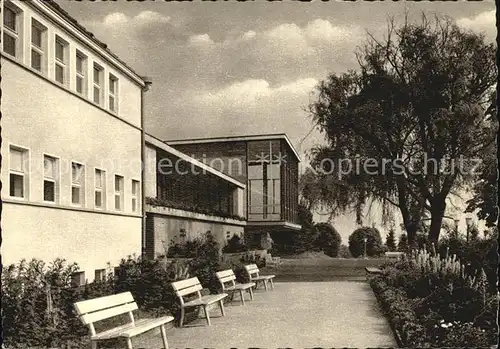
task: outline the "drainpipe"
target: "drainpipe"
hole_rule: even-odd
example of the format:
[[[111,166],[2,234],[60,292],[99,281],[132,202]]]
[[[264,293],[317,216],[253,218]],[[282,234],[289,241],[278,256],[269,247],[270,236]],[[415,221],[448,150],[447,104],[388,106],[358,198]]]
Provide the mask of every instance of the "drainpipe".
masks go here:
[[[142,258],[144,259],[146,255],[145,242],[146,244],[146,227],[145,190],[146,187],[145,182],[145,160],[146,162],[145,146],[145,94],[149,89],[152,84],[151,78],[145,76],[141,78],[144,80],[145,84],[141,91],[141,216],[142,214],[141,223],[141,250]]]

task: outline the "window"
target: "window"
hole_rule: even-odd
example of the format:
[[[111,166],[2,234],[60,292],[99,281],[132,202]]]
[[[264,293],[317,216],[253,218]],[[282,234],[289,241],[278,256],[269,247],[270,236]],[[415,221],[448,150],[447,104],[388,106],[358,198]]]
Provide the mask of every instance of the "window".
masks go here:
[[[123,209],[123,199],[124,187],[123,189],[124,180],[122,176],[116,175],[115,176],[115,210],[120,211],[124,210]]]
[[[105,207],[105,197],[106,199],[105,190],[105,173],[103,170],[97,169],[95,171],[95,201],[94,199],[95,208],[100,209],[106,208]]]
[[[9,2],[6,2],[3,11],[3,35],[2,39],[3,45],[3,51],[11,56],[15,57],[19,57],[20,53],[19,51],[21,47],[20,38],[21,38],[20,31],[22,29],[22,25],[21,21],[22,19],[21,12],[19,9]]]
[[[31,67],[39,72],[43,72],[44,59],[45,43],[45,36],[46,28],[36,20],[32,19],[31,34]]]
[[[58,176],[57,175],[57,159],[53,157],[45,155],[44,158],[44,174],[43,185],[44,201],[49,202],[56,202],[57,180]]]
[[[118,86],[118,79],[112,75],[110,73],[109,78],[109,107],[110,111],[115,112],[117,111],[117,96],[118,90],[117,92]]]
[[[96,269],[95,272],[95,276],[94,281],[97,282],[102,282],[106,281],[106,269]]]
[[[134,212],[138,212],[139,210],[140,187],[140,182],[136,180],[132,180],[132,211]]]
[[[84,206],[84,185],[85,179],[84,166],[80,164],[73,162],[72,165],[72,173],[71,196],[71,202],[73,205]]]
[[[102,82],[103,68],[96,64],[94,64],[93,71],[93,101],[97,104],[101,105],[102,97]]]
[[[78,50],[76,53],[76,91],[81,94],[83,95],[87,95],[86,84],[86,69],[87,57],[80,52]]]
[[[71,286],[73,287],[77,287],[85,285],[86,281],[85,276],[85,272],[83,271],[79,272],[77,272],[72,274],[71,277]]]
[[[55,80],[62,84],[67,84],[67,59],[68,43],[63,40],[60,37],[56,36],[55,45]]]
[[[27,150],[15,147],[10,147],[10,157],[9,180],[10,187],[9,194],[11,197],[22,198],[26,198],[27,179],[28,171],[28,152]]]

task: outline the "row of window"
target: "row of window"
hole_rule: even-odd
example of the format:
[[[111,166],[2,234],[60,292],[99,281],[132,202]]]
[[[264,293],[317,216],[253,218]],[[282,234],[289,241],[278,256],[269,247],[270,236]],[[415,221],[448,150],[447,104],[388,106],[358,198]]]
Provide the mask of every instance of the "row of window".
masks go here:
[[[75,68],[70,67],[69,52],[69,43],[56,34],[53,42],[55,51],[54,66],[55,81],[69,88],[69,84],[70,74],[73,74],[75,82],[75,89],[78,94],[88,98],[88,87],[92,88],[91,96],[91,100],[99,106],[104,107],[104,100],[105,96],[104,85],[104,68],[94,61],[92,67],[92,85],[88,86],[88,66],[89,58],[82,52],[76,49],[75,60]],[[4,6],[3,23],[3,52],[17,59],[22,61],[23,53],[23,11],[8,1]],[[48,47],[48,41],[47,28],[35,19],[31,17],[31,34],[29,60],[30,58],[30,67],[47,76],[48,59],[47,57]],[[112,113],[117,113],[118,109],[118,78],[111,74],[108,74],[108,87],[107,91],[108,103],[107,107]]]
[[[20,199],[27,199],[29,195],[29,152],[27,149],[11,146],[10,151],[9,182],[10,185],[9,192],[10,197]],[[59,159],[48,155],[44,155],[43,182],[43,200],[48,203],[58,203],[61,191],[60,178],[60,167]],[[71,205],[79,207],[86,207],[85,196],[86,170],[85,165],[75,162],[71,162]],[[106,210],[107,193],[106,182],[106,170],[94,168],[94,201],[93,208],[101,210]],[[120,175],[114,174],[114,210],[120,212],[124,212],[124,177]],[[139,213],[140,207],[140,182],[137,180],[131,180],[131,204],[132,212]]]

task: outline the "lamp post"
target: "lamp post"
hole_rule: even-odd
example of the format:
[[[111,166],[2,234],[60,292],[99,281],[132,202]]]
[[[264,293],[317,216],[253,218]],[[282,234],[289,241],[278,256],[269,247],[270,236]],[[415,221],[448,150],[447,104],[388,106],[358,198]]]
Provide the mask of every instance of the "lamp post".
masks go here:
[[[367,237],[365,237],[367,236],[363,237],[364,245],[364,259],[367,259],[366,251],[367,243]]]
[[[466,241],[469,242],[469,238],[471,225],[472,219],[471,217],[467,217],[466,220]]]

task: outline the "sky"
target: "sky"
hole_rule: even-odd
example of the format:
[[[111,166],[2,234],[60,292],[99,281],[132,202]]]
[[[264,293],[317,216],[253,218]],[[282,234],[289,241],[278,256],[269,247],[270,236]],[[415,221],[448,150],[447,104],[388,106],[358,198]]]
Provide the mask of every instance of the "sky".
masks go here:
[[[391,1],[381,2],[319,2],[303,3],[291,1],[273,2],[258,0],[251,2],[173,2],[155,1],[135,2],[116,1],[99,2],[58,0],[59,4],[139,74],[151,77],[153,85],[146,98],[146,131],[162,140],[272,133],[286,133],[307,164],[307,150],[324,141],[323,137],[314,127],[306,109],[314,100],[313,88],[331,73],[338,74],[357,67],[354,51],[366,40],[367,32],[381,38],[387,27],[387,19],[393,16],[397,22],[408,12],[411,19],[418,19],[422,12],[449,16],[459,25],[468,29],[484,33],[488,41],[494,41],[496,36],[494,1],[422,2]],[[334,221],[344,240],[356,226],[352,215],[347,215]],[[367,220],[366,225],[378,224],[377,211]]]

